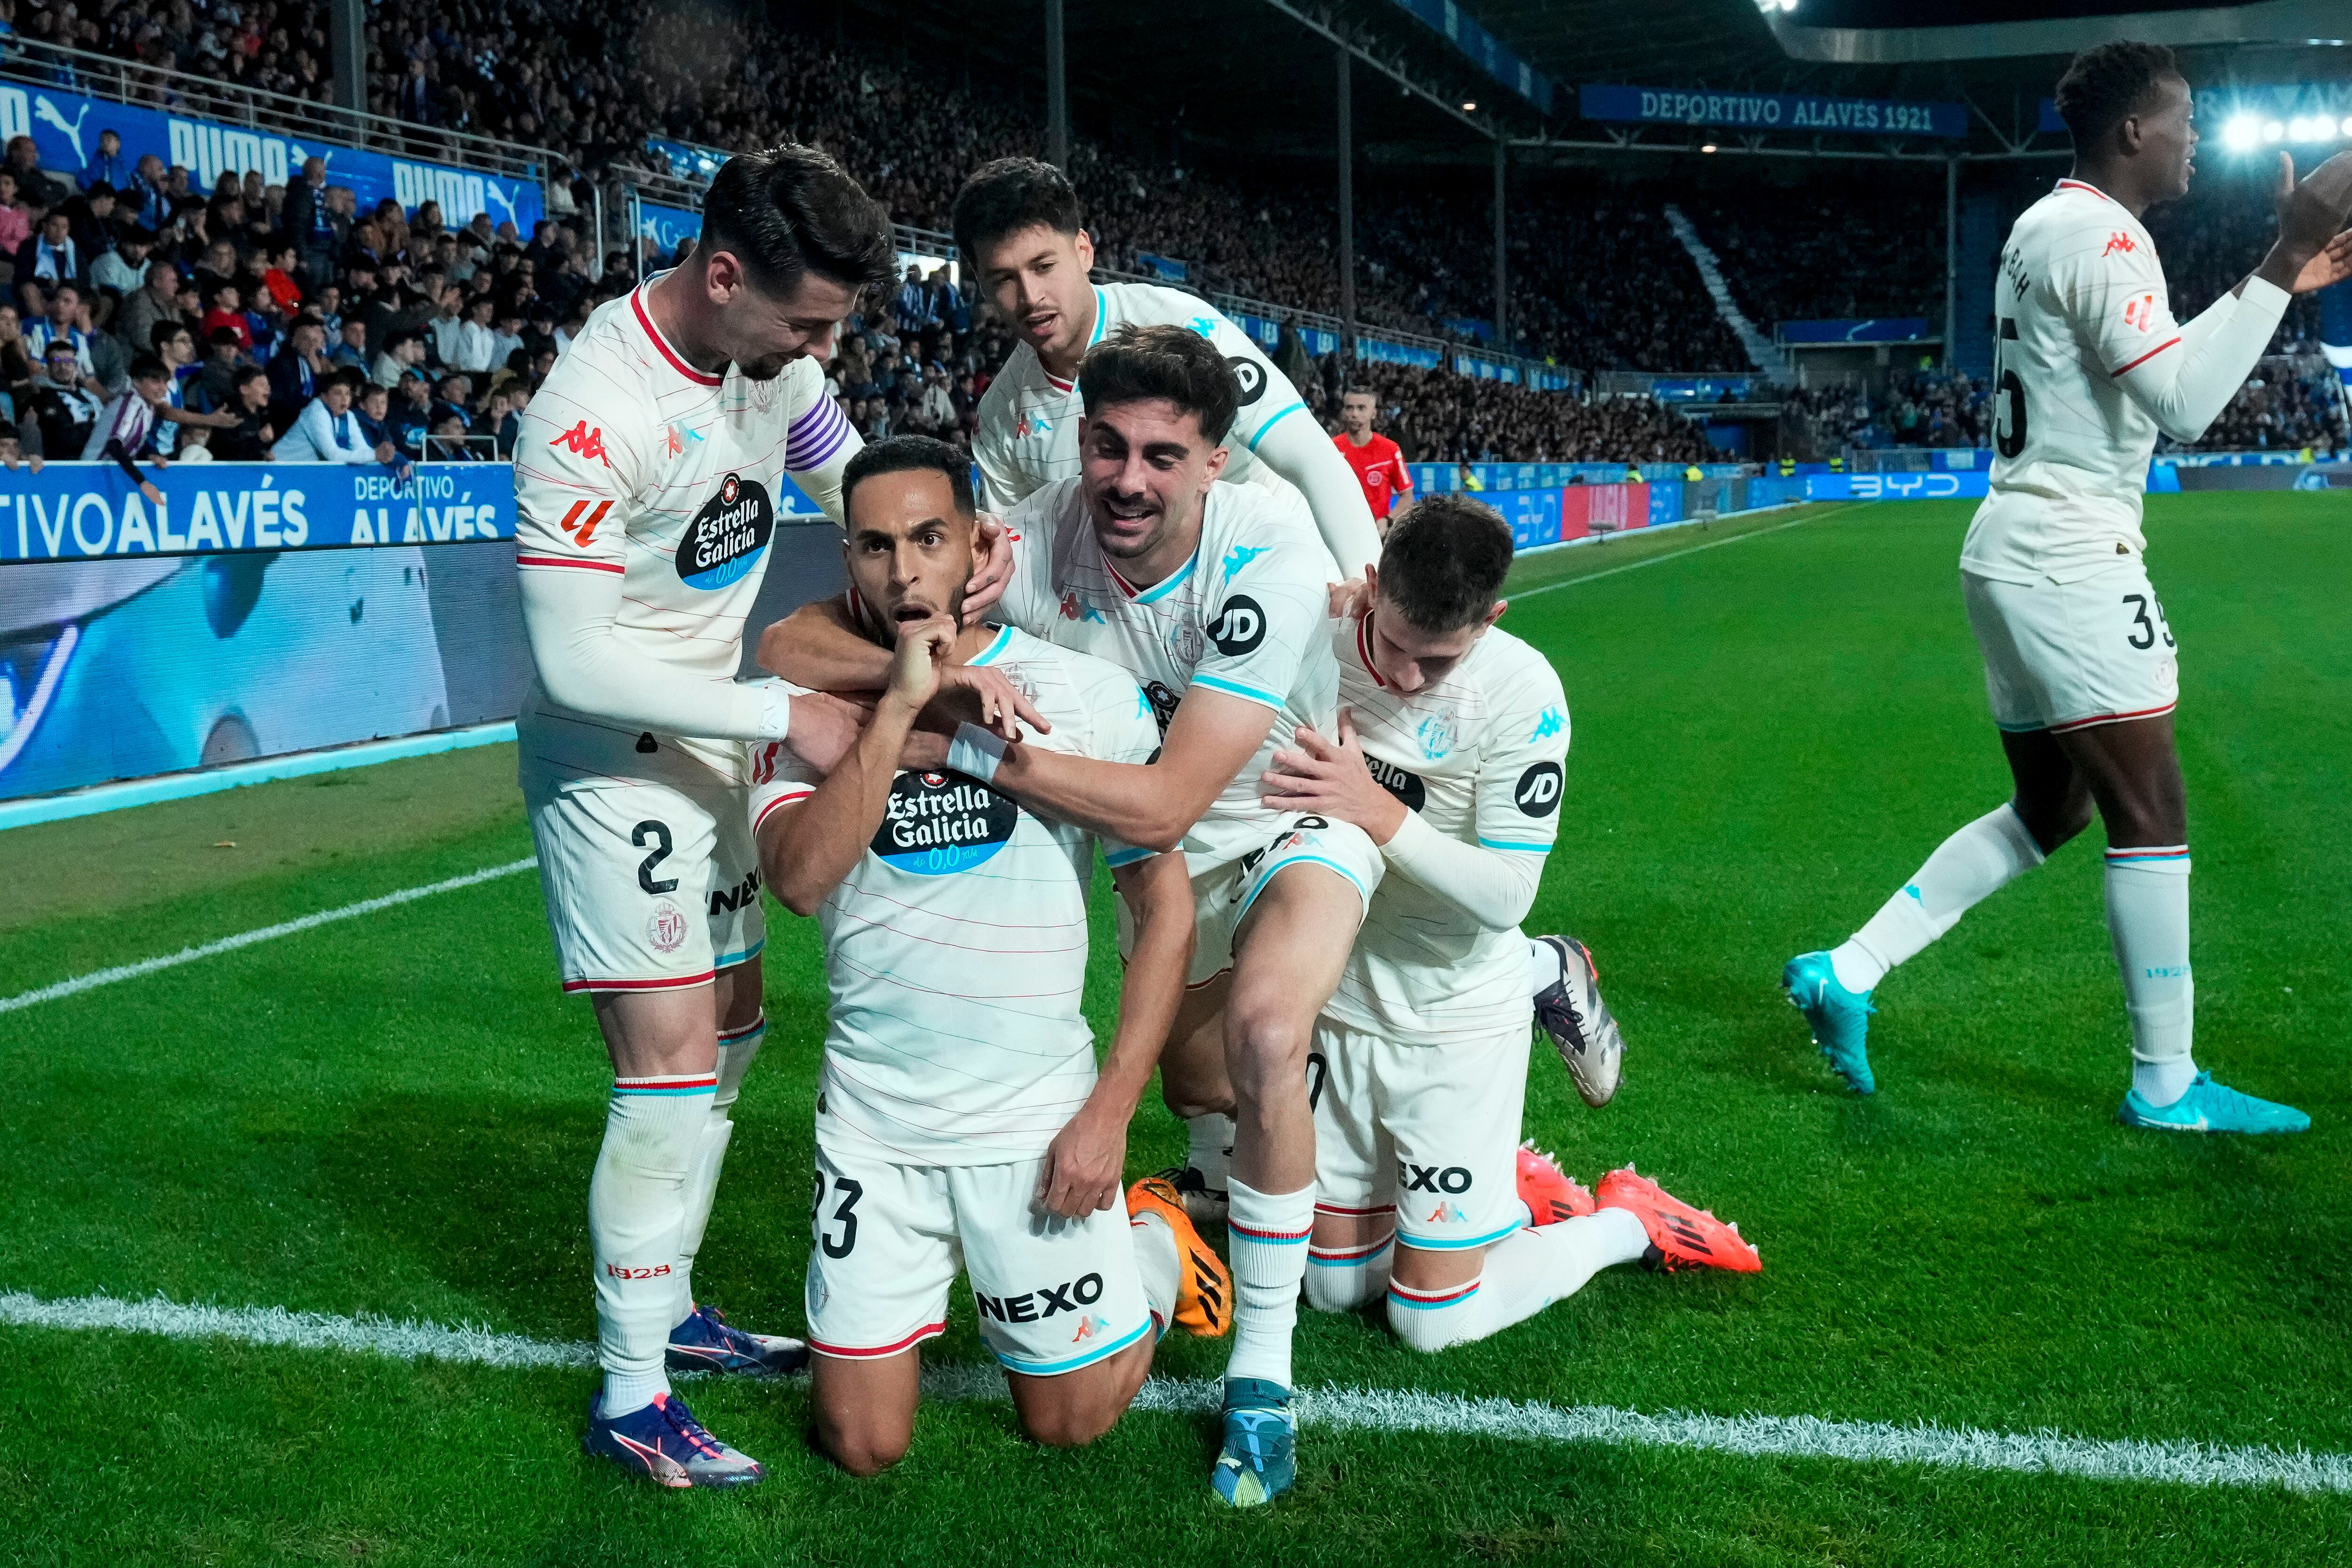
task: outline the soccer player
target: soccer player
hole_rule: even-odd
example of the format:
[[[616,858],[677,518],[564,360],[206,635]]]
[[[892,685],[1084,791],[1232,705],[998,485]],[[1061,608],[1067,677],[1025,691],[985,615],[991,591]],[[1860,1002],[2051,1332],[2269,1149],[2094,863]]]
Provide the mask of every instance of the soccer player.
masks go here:
[[[1313,1123],[1304,1070],[1314,1020],[1338,977],[1382,868],[1379,851],[1356,826],[1261,805],[1255,779],[1299,725],[1331,727],[1336,675],[1328,630],[1324,551],[1258,487],[1218,484],[1237,409],[1234,378],[1214,343],[1185,326],[1125,326],[1087,353],[1079,371],[1082,473],[1040,489],[1005,518],[1017,559],[999,609],[1010,625],[1119,664],[1142,688],[1165,735],[1157,758],[1141,764],[1076,756],[1029,741],[1007,744],[976,724],[959,727],[949,763],[1045,813],[1127,844],[1186,851],[1197,929],[1187,992],[1161,1063],[1163,1093],[1180,1116],[1233,1115],[1229,1226],[1236,1291],[1235,1343],[1225,1386],[1225,1446],[1213,1477],[1219,1495],[1240,1506],[1264,1502],[1290,1486],[1296,1470],[1290,1347],[1314,1203]],[[843,692],[882,685],[887,662],[824,606],[809,606],[762,637],[762,660],[803,686]]]
[[[760,1465],[709,1436],[669,1391],[664,1364],[753,1373],[786,1370],[806,1356],[798,1342],[740,1332],[693,1300],[689,1279],[732,1129],[729,1110],[762,1039],[760,878],[747,816],[750,743],[792,736],[806,753],[831,761],[856,733],[850,711],[824,697],[792,701],[780,683],[737,684],[744,618],[759,591],[784,474],[830,511],[857,438],[823,388],[822,364],[860,292],[889,278],[894,258],[886,213],[824,153],[790,145],[730,159],[711,184],[701,238],[687,261],[597,310],[524,415],[516,455],[519,590],[537,676],[518,717],[520,766],[564,992],[589,995],[616,1073],[588,1203],[604,1387],[591,1405],[584,1447],[667,1486],[735,1486],[761,1479]]]
[[[1233,437],[1221,477],[1230,482],[1259,482],[1295,506],[1299,496],[1342,576],[1354,579],[1377,554],[1378,537],[1360,487],[1330,450],[1296,388],[1248,336],[1204,300],[1180,290],[1148,284],[1089,282],[1096,254],[1075,192],[1058,169],[1034,159],[1007,158],[986,164],[966,180],[954,203],[952,222],[960,253],[975,272],[983,293],[1021,341],[982,396],[974,448],[990,507],[1001,510],[1080,470],[1078,363],[1084,353],[1126,324],[1183,325],[1213,342],[1233,370],[1238,390]]]
[[[1510,529],[1492,509],[1463,497],[1434,496],[1391,527],[1364,612],[1332,624],[1339,681],[1339,728],[1329,736],[1302,726],[1258,783],[1267,806],[1354,824],[1380,847],[1388,866],[1337,988],[1318,1021],[1307,1071],[1318,1174],[1306,1294],[1322,1310],[1353,1310],[1386,1293],[1389,1323],[1406,1342],[1425,1352],[1487,1336],[1576,1291],[1598,1268],[1648,1258],[1655,1267],[1761,1268],[1754,1251],[1729,1228],[1625,1168],[1602,1178],[1598,1200],[1519,1141],[1535,983],[1566,989],[1565,959],[1591,1026],[1614,1034],[1581,942],[1521,934],[1558,823],[1570,723],[1559,676],[1538,652],[1495,625],[1513,551]]]
[[[1375,523],[1384,536],[1394,521],[1412,504],[1412,480],[1397,442],[1372,430],[1377,399],[1370,390],[1350,388],[1341,398],[1341,432],[1332,438],[1336,449],[1357,475]]]
[[[1159,747],[1159,731],[1132,678],[1118,667],[1006,627],[961,624],[965,582],[983,558],[967,458],[943,442],[909,435],[861,451],[843,477],[851,593],[837,605],[891,661],[872,721],[828,777],[776,742],[761,749],[752,804],[763,873],[786,906],[820,920],[832,1005],[816,1110],[816,1196],[806,1289],[818,1441],[847,1470],[867,1476],[896,1463],[908,1448],[919,1398],[919,1344],[940,1333],[958,1267],[968,1269],[983,1338],[1005,1367],[1024,1430],[1049,1446],[1080,1447],[1106,1433],[1135,1395],[1169,1321],[1213,1335],[1229,1322],[1231,1282],[1166,1183],[1147,1179],[1119,1202],[1127,1129],[1181,999],[1193,921],[1183,855],[1103,843],[1133,930],[1115,1037],[1099,1077],[1080,1006],[1087,955],[1087,904],[1097,834],[1037,815],[964,771],[900,771],[902,751],[946,664],[978,661],[1005,670],[1054,727],[1037,744],[1118,763],[1140,763]]]
[[[1790,959],[1782,984],[1834,1068],[1860,1093],[1875,1087],[1864,1039],[1872,995],[1885,974],[1942,935],[1974,904],[2035,867],[2087,826],[2095,808],[2105,826],[2105,901],[2131,1028],[2133,1069],[2117,1118],[2127,1126],[2189,1131],[2298,1132],[2309,1125],[2304,1113],[2222,1088],[2193,1062],[2186,810],[2174,736],[2177,644],[2143,565],[2142,489],[2157,434],[2194,441],[2235,394],[2269,344],[2290,297],[2352,274],[2352,237],[2338,235],[2352,202],[2352,153],[2331,158],[2298,186],[2282,153],[2278,237],[2260,267],[2192,321],[2176,325],[2143,212],[2187,193],[2196,142],[2190,90],[2165,47],[2118,41],[2077,55],[2056,90],[2076,153],[2073,174],[2020,216],[2005,247],[1997,280],[1996,461],[1961,553],[1962,595],[1986,667],[1990,709],[2015,784],[2011,800],[1957,831],[1843,946]]]

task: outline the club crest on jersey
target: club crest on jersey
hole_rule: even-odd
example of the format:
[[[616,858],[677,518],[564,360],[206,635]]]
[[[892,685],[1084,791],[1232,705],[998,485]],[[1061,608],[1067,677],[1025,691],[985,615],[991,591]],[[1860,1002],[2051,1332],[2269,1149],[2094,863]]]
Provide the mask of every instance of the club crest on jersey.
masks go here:
[[[1456,738],[1453,718],[1443,714],[1433,714],[1423,721],[1415,733],[1425,757],[1433,761],[1442,759],[1452,751]]]
[[[676,903],[666,898],[658,900],[646,917],[646,942],[656,951],[666,954],[675,952],[684,944],[688,935],[687,915]]]
[[[688,586],[708,592],[724,588],[741,579],[760,563],[773,530],[773,507],[766,488],[758,482],[730,472],[722,479],[717,490],[689,521],[678,542],[675,560],[679,577]]]
[[[1416,812],[1423,811],[1426,802],[1425,782],[1417,774],[1367,752],[1365,759],[1368,769],[1374,780],[1409,809]]]
[[[992,858],[1010,839],[1017,824],[1018,809],[1011,799],[964,775],[947,772],[900,773],[895,779],[882,821],[869,844],[872,852],[898,870],[923,876],[946,875],[966,870]]]

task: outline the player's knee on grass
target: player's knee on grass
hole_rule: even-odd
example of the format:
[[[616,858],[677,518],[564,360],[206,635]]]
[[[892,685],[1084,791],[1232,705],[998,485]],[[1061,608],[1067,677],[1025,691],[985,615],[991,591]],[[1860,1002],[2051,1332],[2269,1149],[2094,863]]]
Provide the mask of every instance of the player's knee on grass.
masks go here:
[[[1048,1377],[1011,1374],[1007,1379],[1024,1433],[1040,1445],[1062,1449],[1087,1447],[1109,1432],[1123,1415],[1150,1366],[1153,1346],[1148,1339],[1114,1357],[1074,1372]]]
[[[843,1363],[821,1354],[814,1358],[812,1368],[814,1433],[818,1448],[846,1471],[859,1477],[872,1477],[899,1463],[910,1447],[914,1423],[919,1369],[913,1365],[913,1352],[906,1353],[907,1366]],[[903,1383],[906,1393],[899,1396],[896,1386]]]

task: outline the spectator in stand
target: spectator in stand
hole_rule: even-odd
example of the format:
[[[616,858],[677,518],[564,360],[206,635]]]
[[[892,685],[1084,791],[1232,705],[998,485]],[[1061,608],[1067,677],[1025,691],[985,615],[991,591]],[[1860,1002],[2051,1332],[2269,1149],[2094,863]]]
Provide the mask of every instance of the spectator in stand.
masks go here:
[[[395,447],[403,453],[416,453],[432,422],[432,400],[429,384],[421,369],[411,367],[404,372],[397,384],[388,421]]]
[[[389,416],[390,394],[387,389],[371,381],[362,381],[353,408],[364,438],[373,446],[394,446]]]
[[[233,282],[218,282],[207,293],[207,308],[199,322],[209,342],[216,342],[219,334],[226,332],[232,336],[240,351],[250,351],[255,346],[252,321],[244,310],[239,289]]]
[[[267,253],[268,265],[262,275],[263,289],[276,300],[280,310],[289,313],[299,310],[303,300],[303,292],[294,278],[300,266],[295,247],[289,244],[272,246]]]
[[[14,307],[0,303],[0,400],[5,400],[6,427],[13,430],[16,416],[33,390],[37,358],[23,336],[19,317]]]
[[[204,334],[207,348],[206,358],[198,375],[197,399],[206,411],[227,406],[239,372],[251,363],[234,328],[223,326],[210,329]]]
[[[124,298],[114,317],[114,331],[129,343],[152,342],[155,327],[161,322],[183,321],[181,278],[177,266],[167,261],[148,265],[142,286]]]
[[[423,338],[412,331],[391,332],[384,341],[383,350],[374,359],[370,368],[371,380],[390,389],[396,386],[404,374],[423,363],[425,357],[425,347]]]
[[[497,355],[497,333],[491,322],[498,304],[491,295],[485,293],[475,296],[466,304],[466,317],[455,334],[455,353],[446,356],[452,367],[474,375],[485,375],[501,362]]]
[[[304,160],[299,177],[289,184],[281,211],[281,223],[288,240],[298,249],[298,268],[312,289],[331,280],[338,241],[327,192],[325,161],[314,156]]]
[[[318,396],[305,409],[275,450],[274,461],[342,463],[392,462],[397,454],[389,440],[370,444],[352,404],[359,377],[346,374],[329,376]]]
[[[244,366],[236,372],[230,401],[223,413],[232,423],[213,439],[213,452],[219,460],[255,462],[268,459],[277,434],[268,416],[270,390],[266,373],[258,366]]]
[[[37,145],[30,135],[19,134],[9,139],[6,145],[5,168],[15,176],[18,191],[28,204],[45,209],[55,209],[71,191],[71,186],[57,180],[46,171],[40,169]]]
[[[431,126],[438,121],[437,97],[430,79],[428,64],[421,57],[410,56],[397,94],[398,115],[402,119],[419,125]]]
[[[46,359],[53,344],[71,348],[88,389],[104,397],[109,390],[98,375],[98,363],[90,336],[79,322],[80,292],[69,283],[57,288],[45,300],[38,288],[26,289],[26,310],[23,328],[34,353]]]
[[[367,374],[371,366],[365,349],[365,324],[355,317],[341,322],[340,338],[328,352],[328,358],[337,368],[349,368]]]
[[[164,192],[165,171],[162,159],[151,153],[141,156],[127,185],[119,185],[131,220],[152,231],[161,231],[171,219],[171,199]]]
[[[152,265],[147,259],[154,237],[145,229],[134,227],[123,232],[115,247],[100,254],[90,268],[89,281],[117,303],[118,315],[121,302],[142,288]]]
[[[326,360],[324,331],[314,320],[303,319],[290,331],[286,351],[277,354],[268,363],[267,372],[271,392],[270,415],[273,423],[290,430],[296,427],[296,421],[329,383],[338,378],[338,371]]]
[[[166,405],[172,377],[167,367],[154,356],[142,354],[131,363],[128,387],[105,405],[79,457],[86,461],[111,460],[128,476],[152,505],[163,505],[163,492],[138,468],[139,459],[149,459],[159,472],[168,462],[156,447],[156,436],[164,427],[156,412]]]
[[[14,174],[0,169],[0,251],[5,251],[11,261],[32,237],[34,226],[31,217],[19,195]]]
[[[14,277],[21,299],[29,284],[51,287],[63,282],[79,282],[85,274],[82,253],[70,236],[71,221],[68,213],[52,208],[42,220],[38,231],[24,243],[14,258]]]
[[[78,458],[87,445],[103,406],[102,400],[85,386],[70,343],[53,343],[32,384],[32,393],[20,405],[17,423],[21,451],[36,460],[51,456]]]

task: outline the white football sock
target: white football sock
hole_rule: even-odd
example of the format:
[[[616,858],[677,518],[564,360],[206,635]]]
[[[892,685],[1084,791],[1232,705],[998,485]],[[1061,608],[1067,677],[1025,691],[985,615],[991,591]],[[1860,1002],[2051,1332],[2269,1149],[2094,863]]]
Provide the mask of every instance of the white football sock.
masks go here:
[[[686,1187],[687,1212],[680,1247],[681,1267],[677,1288],[678,1305],[671,1322],[682,1321],[695,1308],[690,1274],[706,1230],[733,1129],[730,1113],[742,1082],[763,1042],[766,1025],[763,1013],[747,1026],[719,1034],[716,1089]]]
[[[1166,1219],[1157,1213],[1146,1212],[1129,1220],[1133,1251],[1148,1304],[1157,1321],[1158,1332],[1164,1333],[1175,1318],[1181,1277],[1181,1264],[1177,1237]]]
[[[1310,1306],[1327,1313],[1356,1310],[1381,1298],[1389,1287],[1393,1257],[1392,1234],[1373,1243],[1349,1248],[1323,1248],[1310,1245],[1304,1292]]]
[[[1527,939],[1528,961],[1527,990],[1530,995],[1538,995],[1563,979],[1562,960],[1559,952],[1549,943],[1537,939]]]
[[[1288,1194],[1263,1194],[1234,1177],[1229,1183],[1231,1207],[1228,1222],[1230,1256],[1236,1293],[1234,1344],[1225,1376],[1256,1378],[1292,1387],[1291,1346],[1312,1226],[1315,1190],[1311,1185]]]
[[[1231,1115],[1212,1112],[1186,1119],[1189,1141],[1187,1166],[1202,1173],[1206,1189],[1213,1194],[1228,1192],[1232,1150],[1235,1140],[1235,1121]]]
[[[1640,1218],[1626,1210],[1602,1209],[1594,1214],[1516,1232],[1487,1249],[1483,1276],[1466,1284],[1424,1290],[1391,1281],[1388,1292],[1388,1319],[1392,1329],[1405,1343],[1424,1352],[1478,1340],[1528,1318],[1580,1289],[1600,1268],[1641,1259],[1650,1244]]]
[[[2006,804],[1953,833],[1935,850],[1911,880],[1830,957],[1840,984],[1858,995],[1874,989],[1885,974],[1945,934],[1967,910],[2019,876],[2042,864],[2045,856],[2012,807]]]
[[[606,1373],[603,1412],[608,1416],[628,1414],[668,1389],[663,1364],[668,1332],[674,1323],[682,1235],[687,1215],[687,1185],[716,1087],[716,1073],[616,1079],[609,1104],[606,1132],[591,1181],[589,1212],[601,1363]]]
[[[2189,854],[2186,846],[2110,848],[2105,858],[2105,891],[2108,923],[2124,988],[2132,1033],[2133,1086],[2151,1106],[2160,1108],[2179,1100],[2197,1074],[2193,1058],[2193,982],[2189,956]]]

